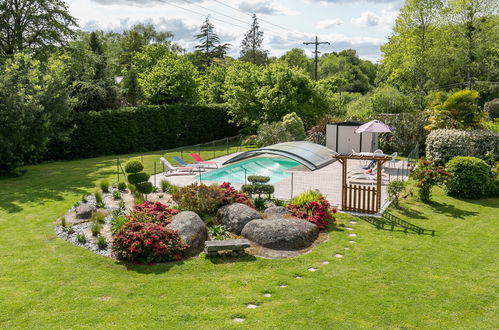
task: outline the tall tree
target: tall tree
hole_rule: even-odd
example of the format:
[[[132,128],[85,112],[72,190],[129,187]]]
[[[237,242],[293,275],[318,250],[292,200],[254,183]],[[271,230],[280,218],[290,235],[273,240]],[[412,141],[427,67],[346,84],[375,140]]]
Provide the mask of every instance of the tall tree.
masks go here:
[[[253,14],[252,23],[249,31],[245,35],[241,45],[240,59],[251,63],[260,65],[265,64],[267,60],[268,52],[262,48],[263,38],[263,31],[261,31],[257,18],[255,14]]]
[[[61,0],[0,0],[0,61],[2,57],[8,57],[18,52],[32,52],[36,54],[40,54],[47,51],[50,47],[56,47],[66,43],[67,39],[74,34],[72,28],[77,25],[75,18],[69,14],[67,4]]]
[[[220,39],[218,35],[215,31],[214,25],[210,21],[208,16],[205,20],[200,29],[200,33],[194,37],[199,40],[199,44],[195,46],[196,52],[201,63],[203,68],[207,68],[212,64],[215,59],[222,59],[226,55],[227,51],[230,46],[228,43],[222,44],[220,43]]]
[[[388,81],[403,89],[413,91],[418,93],[422,103],[422,96],[425,95],[432,86],[432,62],[436,55],[435,35],[440,21],[443,4],[443,0],[407,0],[396,21],[393,33],[389,38],[389,42],[382,47],[382,51],[384,55],[383,62],[386,77]]]
[[[473,80],[480,72],[480,62],[483,57],[485,48],[495,44],[495,48],[499,40],[499,36],[493,33],[494,25],[489,24],[497,12],[499,5],[496,0],[448,0],[449,9],[448,12],[451,25],[451,30],[454,40],[458,39],[458,47],[454,50],[463,61],[462,65],[465,69],[466,80],[468,83],[468,88],[472,87]]]

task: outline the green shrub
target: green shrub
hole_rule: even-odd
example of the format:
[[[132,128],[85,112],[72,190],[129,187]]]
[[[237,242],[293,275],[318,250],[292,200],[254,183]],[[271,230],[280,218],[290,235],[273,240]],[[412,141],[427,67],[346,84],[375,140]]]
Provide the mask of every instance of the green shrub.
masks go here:
[[[292,136],[286,129],[281,122],[275,122],[271,123],[264,123],[260,125],[258,129],[256,143],[258,147],[262,147],[279,143],[283,142],[287,142],[292,140]]]
[[[469,156],[484,159],[487,152],[492,151],[499,156],[499,133],[485,130],[476,130],[470,131],[447,129],[439,129],[431,131],[426,140],[426,154],[428,158],[433,160],[436,165],[445,165],[451,158],[458,156]]]
[[[425,203],[429,202],[431,198],[431,192],[432,188],[436,185],[440,185],[444,183],[445,179],[449,177],[449,173],[445,171],[442,167],[436,165],[432,162],[428,160],[424,159],[420,159],[415,169],[412,171],[411,176],[416,181],[417,193],[420,200]]]
[[[261,184],[266,183],[270,181],[270,177],[266,176],[248,176],[248,181],[254,184],[263,183]]]
[[[287,204],[284,200],[278,199],[273,199],[272,202],[273,202],[275,206],[282,207],[286,207],[287,205]]]
[[[447,179],[445,185],[447,193],[452,196],[457,197],[475,199],[484,196],[490,188],[491,182],[491,169],[483,160],[473,157],[454,157],[446,164],[446,169],[452,176]]]
[[[309,190],[307,191],[302,193],[296,196],[291,200],[290,204],[297,205],[295,206],[300,207],[308,204],[311,202],[320,200],[320,198],[324,196],[318,191],[314,190]]]
[[[405,187],[405,181],[399,180],[394,180],[389,183],[387,188],[388,198],[391,202],[392,202],[393,206],[397,207],[399,203],[399,195],[404,191]]]
[[[96,199],[96,203],[98,207],[103,204],[103,199],[102,192],[100,190],[96,190],[94,193],[95,199]]]
[[[92,215],[91,220],[94,222],[100,223],[104,223],[105,221],[106,214],[102,212],[94,212]]]
[[[100,234],[102,227],[99,222],[92,222],[91,226],[91,230],[92,236],[96,237],[96,236]]]
[[[186,145],[192,145],[236,135],[238,133],[236,125],[229,123],[228,107],[224,105],[184,105],[140,106],[109,110],[75,113],[70,127],[76,127],[67,142],[52,142],[48,148],[47,159],[57,159],[88,158],[103,155],[124,154],[157,150],[164,150]]]
[[[262,198],[255,198],[254,201],[254,205],[256,209],[261,211],[265,209],[265,204],[266,200]]]
[[[246,184],[241,187],[241,191],[250,195],[258,195],[260,199],[262,195],[271,195],[274,193],[274,189],[275,190],[273,185],[259,184]]]
[[[306,136],[302,119],[294,112],[287,114],[282,118],[282,124],[283,126],[290,135],[292,139],[296,141],[300,141],[305,140]]]
[[[111,222],[111,232],[114,234],[116,234],[123,225],[129,221],[129,220],[127,217],[123,216],[117,216],[113,218]]]
[[[192,211],[197,213],[202,216],[207,215],[216,215],[219,207],[223,205],[225,198],[225,189],[222,188],[215,185],[209,186],[202,184],[196,184],[196,183],[182,188],[176,193],[172,197],[180,209]]]
[[[162,180],[161,181],[161,188],[163,192],[172,194],[176,193],[180,189],[178,186],[171,184],[168,180],[164,179]]]
[[[73,225],[69,225],[66,227],[65,228],[66,233],[71,234],[75,233],[74,232],[74,230]]]
[[[395,131],[380,134],[378,140],[380,150],[381,149],[386,153],[396,152],[400,155],[408,155],[413,150],[416,145],[420,145],[420,151],[424,146],[426,135],[424,128],[426,121],[426,117],[420,112],[413,112],[409,113],[402,113],[395,115],[381,117],[381,119],[384,123],[393,127]]]
[[[108,180],[106,179],[104,179],[99,182],[100,190],[101,188],[102,192],[108,192],[109,190],[110,184]]]
[[[96,239],[96,243],[99,249],[104,249],[106,248],[108,244],[106,240],[102,235],[98,235]]]
[[[78,233],[76,236],[77,241],[80,243],[85,244],[87,240],[87,239],[84,233]]]
[[[136,184],[136,187],[139,192],[146,195],[152,193],[154,190],[154,188],[151,182],[141,182]]]
[[[118,190],[114,190],[112,194],[113,199],[116,199],[117,200],[121,198],[121,192]]]
[[[136,160],[130,160],[132,161],[128,161],[125,165],[125,172],[128,173],[133,174],[141,172],[144,168],[143,164],[140,161]]]
[[[127,176],[128,182],[134,185],[136,185],[139,183],[146,182],[148,181],[150,177],[151,176],[144,172],[140,172],[138,173],[130,174]]]
[[[485,110],[488,114],[489,118],[493,120],[497,118],[499,118],[499,98],[496,98],[484,104],[484,112]]]
[[[208,227],[208,229],[209,235],[212,240],[224,240],[229,238],[230,237],[230,233],[226,227],[222,225],[213,225],[215,226]]]
[[[64,215],[61,219],[61,225],[64,229],[66,226],[66,218]]]
[[[88,202],[87,197],[86,195],[83,195],[81,201],[83,203],[87,203]]]
[[[118,190],[122,192],[123,192],[127,189],[127,185],[126,182],[122,181],[120,181],[119,183],[118,181],[117,188]]]

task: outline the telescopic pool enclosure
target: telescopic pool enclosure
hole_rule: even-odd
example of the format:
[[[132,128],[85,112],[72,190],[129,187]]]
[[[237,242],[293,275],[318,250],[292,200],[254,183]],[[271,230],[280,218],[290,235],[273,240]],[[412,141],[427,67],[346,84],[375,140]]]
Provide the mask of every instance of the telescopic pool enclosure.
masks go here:
[[[321,145],[306,141],[294,141],[292,142],[288,142],[276,144],[254,150],[246,151],[224,162],[223,165],[224,165],[240,161],[257,155],[268,154],[275,155],[291,159],[305,166],[312,171],[319,169],[330,164],[335,161],[334,157],[336,152],[328,148]]]

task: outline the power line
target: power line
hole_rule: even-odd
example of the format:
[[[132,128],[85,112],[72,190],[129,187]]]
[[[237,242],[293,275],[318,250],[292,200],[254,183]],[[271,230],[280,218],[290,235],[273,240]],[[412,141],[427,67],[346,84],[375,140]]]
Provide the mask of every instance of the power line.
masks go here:
[[[222,13],[218,11],[202,6],[196,3],[192,2],[188,0],[181,0],[187,3],[204,9],[218,14],[219,15],[223,16],[236,21],[241,22],[245,24],[249,24],[248,22],[238,19]]]
[[[178,8],[195,14],[205,17],[208,15],[189,9],[183,7],[169,2],[158,0],[159,2]],[[243,27],[237,24],[232,23],[224,20],[213,17],[212,18],[212,19],[218,21],[237,27],[243,29],[245,32],[247,29],[247,27]]]

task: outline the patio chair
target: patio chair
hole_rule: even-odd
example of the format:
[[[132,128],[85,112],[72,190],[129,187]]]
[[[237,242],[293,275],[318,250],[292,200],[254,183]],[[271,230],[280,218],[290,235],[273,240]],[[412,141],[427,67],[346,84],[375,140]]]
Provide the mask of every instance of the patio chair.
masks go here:
[[[201,156],[196,153],[193,153],[189,155],[194,159],[196,163],[201,164],[204,166],[202,167],[209,169],[209,168],[213,169],[214,168],[218,168],[218,164],[217,162],[209,161],[205,161],[205,160],[201,158]]]
[[[172,157],[177,163],[183,167],[202,167],[201,165],[197,163],[193,164],[189,164],[179,157],[177,156],[173,156],[175,157]]]
[[[175,167],[163,157],[160,157],[160,162],[164,165],[165,169],[164,175],[166,176],[173,175],[190,175],[200,171],[201,170],[197,167],[189,166]]]
[[[399,153],[395,152],[390,155],[391,159],[389,162],[389,166],[395,168],[395,165],[397,161],[396,158],[399,155],[397,154]]]

